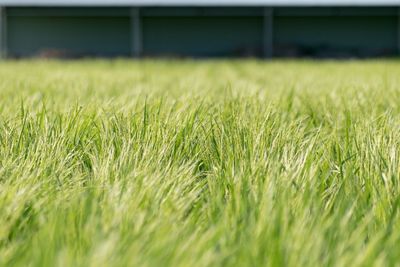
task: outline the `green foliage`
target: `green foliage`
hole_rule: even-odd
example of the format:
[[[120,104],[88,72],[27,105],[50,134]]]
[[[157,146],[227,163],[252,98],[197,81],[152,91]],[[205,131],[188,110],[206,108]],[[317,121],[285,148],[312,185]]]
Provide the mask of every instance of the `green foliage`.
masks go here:
[[[0,265],[11,266],[397,266],[400,255],[400,63],[395,61],[332,62],[292,61],[263,62],[259,61],[154,61],[132,62],[119,60],[66,62],[48,61],[0,62]]]

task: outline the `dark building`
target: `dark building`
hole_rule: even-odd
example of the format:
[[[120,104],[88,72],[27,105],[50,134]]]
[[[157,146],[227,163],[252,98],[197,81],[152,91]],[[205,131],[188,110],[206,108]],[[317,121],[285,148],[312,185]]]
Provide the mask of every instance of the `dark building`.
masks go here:
[[[32,57],[36,56],[73,58],[82,57],[267,57],[387,57],[400,55],[400,0],[231,0],[88,0],[0,0],[0,49],[2,56],[11,58]]]

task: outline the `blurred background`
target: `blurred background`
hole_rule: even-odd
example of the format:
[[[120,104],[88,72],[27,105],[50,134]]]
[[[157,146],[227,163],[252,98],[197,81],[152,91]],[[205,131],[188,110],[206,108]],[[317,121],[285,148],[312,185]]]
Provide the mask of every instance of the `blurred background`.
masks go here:
[[[177,58],[254,57],[261,58],[284,57],[341,58],[393,57],[400,55],[400,1],[394,0],[233,0],[192,0],[188,1],[176,0],[119,0],[115,1],[99,0],[0,0],[0,49],[2,58],[16,58],[39,57],[49,58],[118,57],[168,57]]]

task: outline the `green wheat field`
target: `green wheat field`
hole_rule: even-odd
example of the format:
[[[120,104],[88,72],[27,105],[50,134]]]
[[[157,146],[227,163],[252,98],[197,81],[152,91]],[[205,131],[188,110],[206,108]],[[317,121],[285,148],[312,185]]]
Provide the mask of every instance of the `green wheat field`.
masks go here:
[[[288,61],[226,60],[218,61],[164,60],[154,61],[104,60],[62,61],[26,60],[0,62],[0,266],[153,266],[157,267],[226,266],[400,266],[400,60],[357,61]]]

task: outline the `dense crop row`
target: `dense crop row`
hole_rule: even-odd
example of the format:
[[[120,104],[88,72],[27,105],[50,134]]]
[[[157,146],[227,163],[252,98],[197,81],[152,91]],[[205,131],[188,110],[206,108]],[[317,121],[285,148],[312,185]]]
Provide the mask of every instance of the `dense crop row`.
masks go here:
[[[19,266],[320,266],[396,266],[400,255],[400,63],[387,61],[365,62],[278,62],[268,63],[256,61],[162,61],[156,62],[100,61],[63,62],[24,61],[0,63],[0,265]]]

